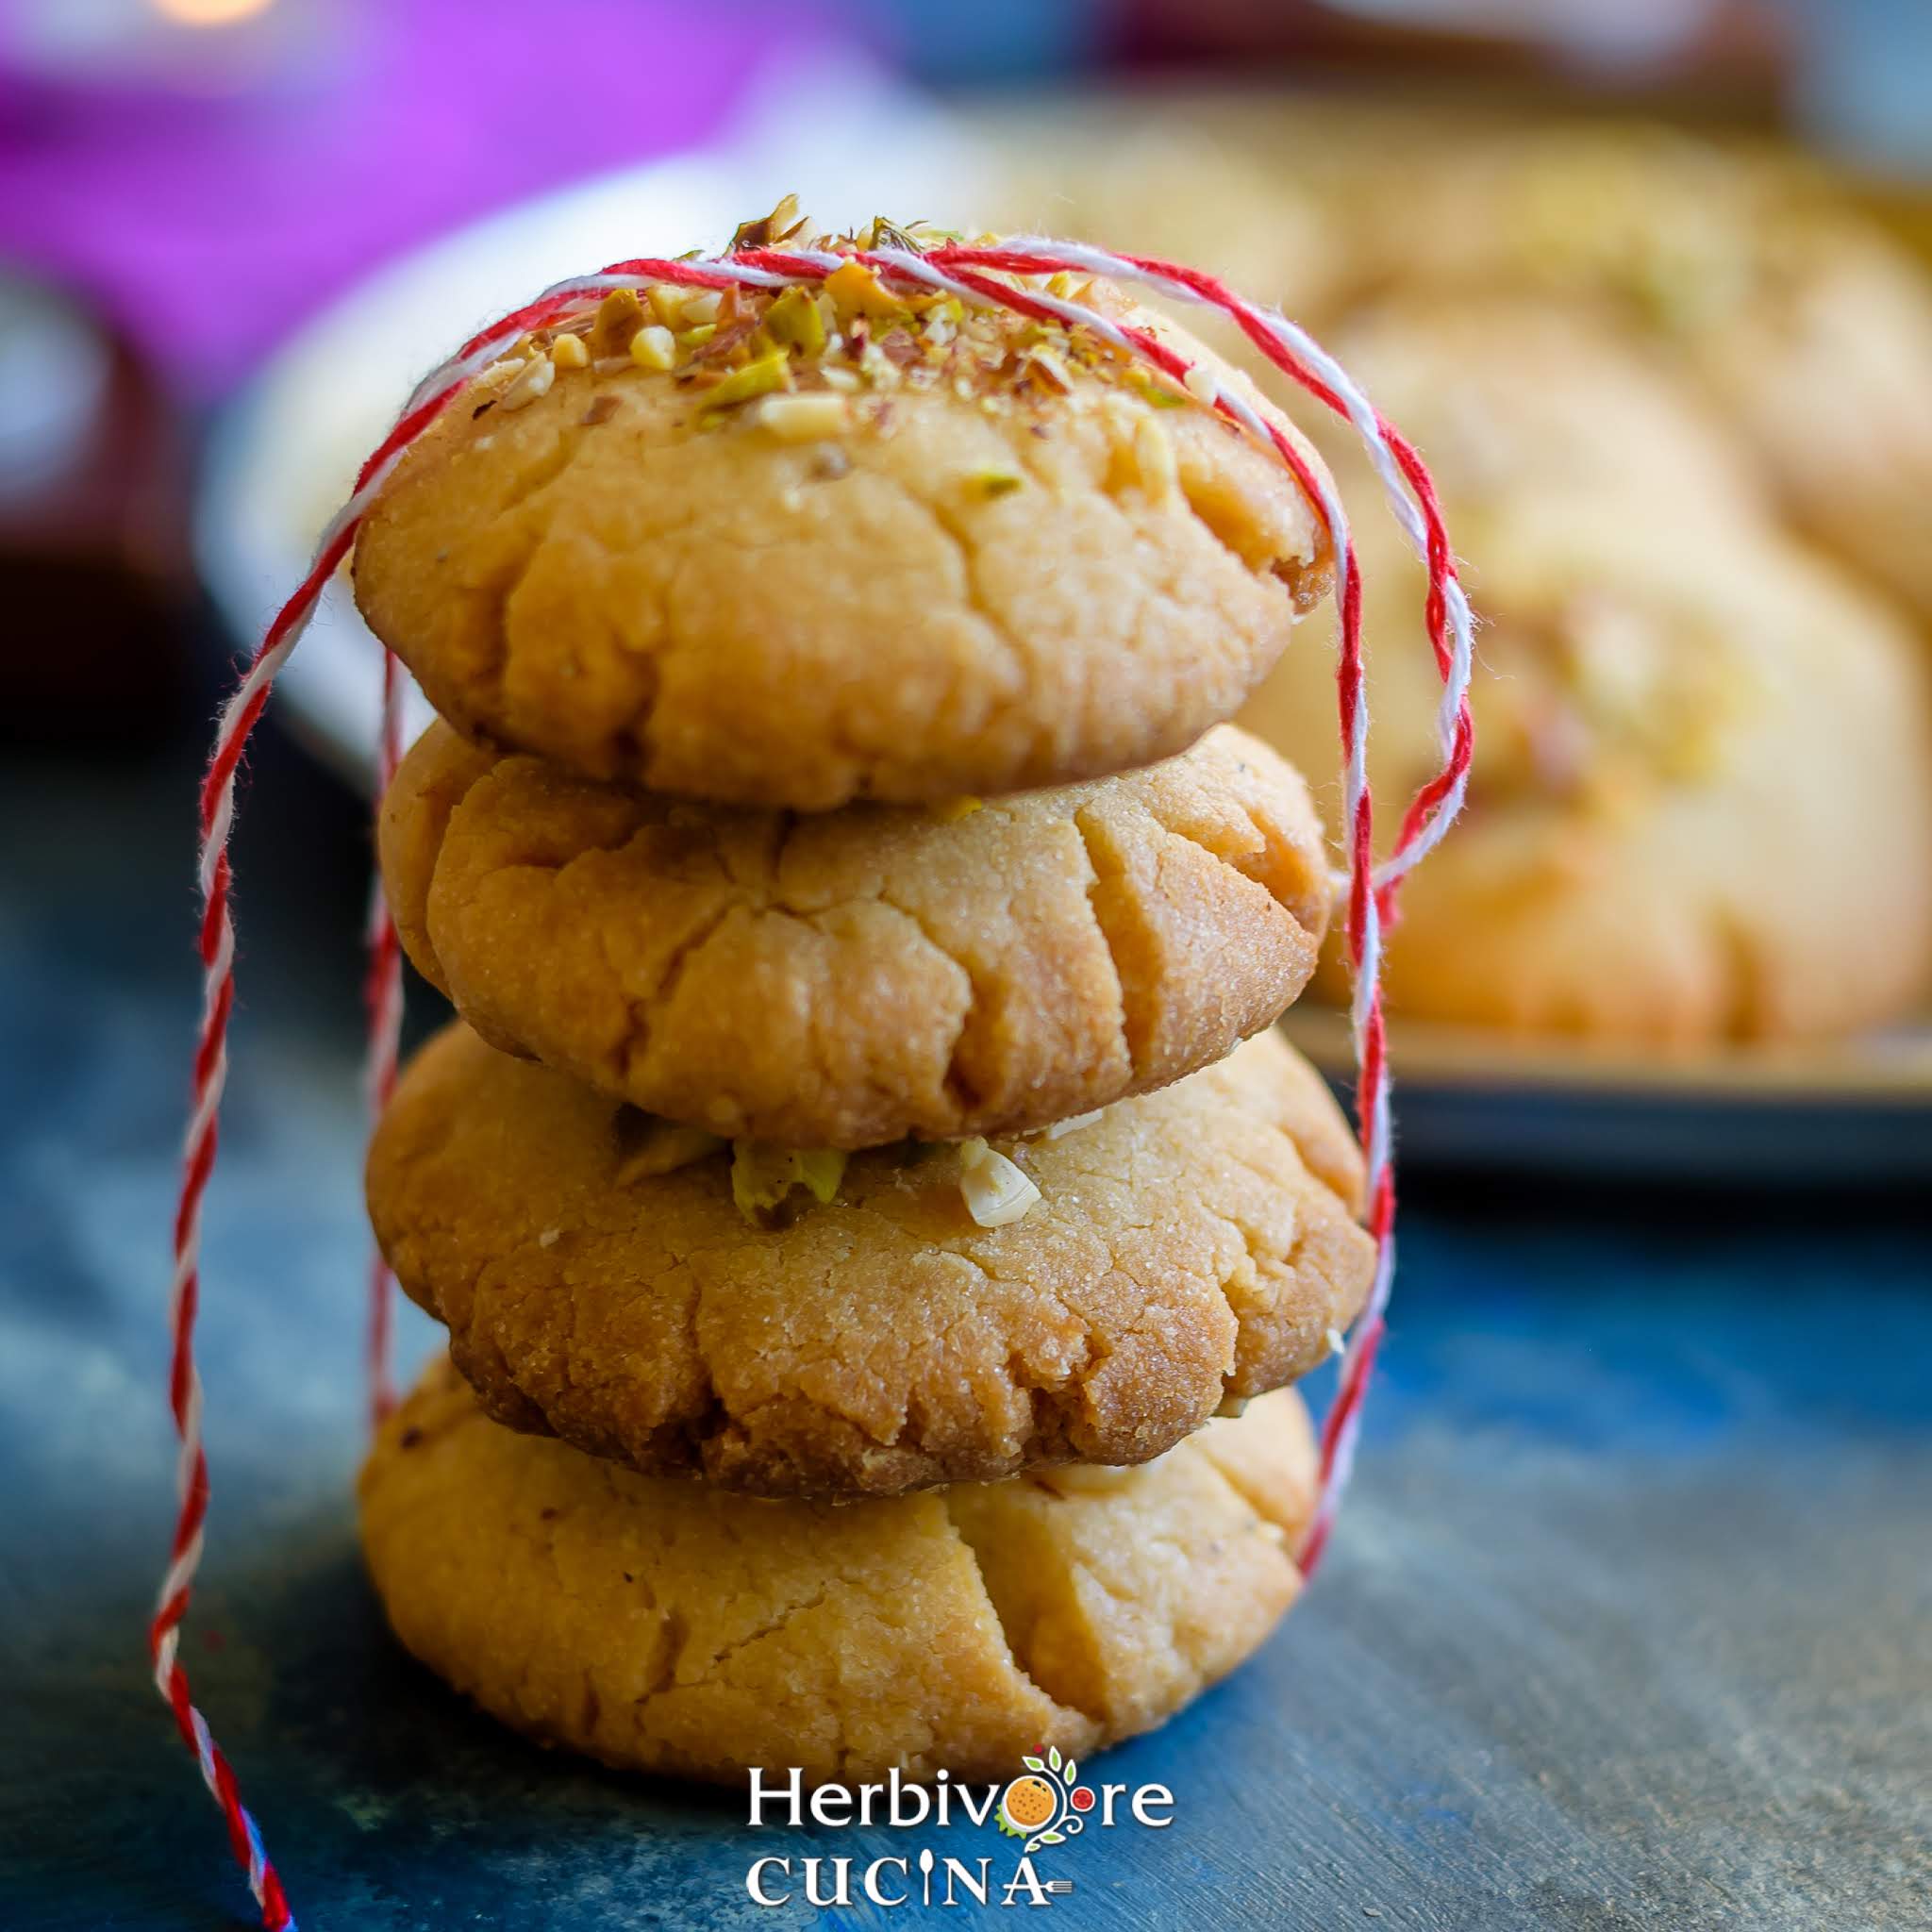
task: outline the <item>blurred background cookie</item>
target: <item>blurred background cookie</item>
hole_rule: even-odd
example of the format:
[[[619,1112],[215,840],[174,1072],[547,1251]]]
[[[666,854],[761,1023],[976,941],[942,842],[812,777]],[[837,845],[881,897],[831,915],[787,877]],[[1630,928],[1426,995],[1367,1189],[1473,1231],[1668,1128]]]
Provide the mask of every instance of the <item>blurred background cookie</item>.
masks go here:
[[[1584,500],[1612,516],[1639,511],[1670,520],[1764,521],[1771,509],[1763,473],[1696,386],[1670,359],[1620,327],[1601,301],[1509,291],[1457,293],[1404,290],[1355,310],[1333,331],[1330,346],[1388,418],[1420,449],[1462,519],[1509,496]],[[1346,431],[1331,421],[1317,435],[1355,484],[1374,481]],[[1366,494],[1357,496],[1361,539],[1379,561],[1384,511]],[[1474,576],[1481,572],[1481,553],[1458,526],[1456,533]]]
[[[1384,971],[1397,1011],[1492,1026],[1682,1042],[1790,1036],[1861,1026],[1904,1011],[1924,985],[1932,955],[1932,726],[1922,651],[1886,604],[1773,529],[1639,514],[1630,502],[1518,494],[1454,525],[1482,561],[1470,585],[1484,618],[1474,693],[1478,754],[1458,835],[1414,877]],[[1393,811],[1432,769],[1438,686],[1431,667],[1409,648],[1423,585],[1391,533],[1365,537],[1373,779]],[[1250,727],[1305,757],[1317,749],[1308,719],[1333,668],[1304,652],[1283,664],[1246,714]]]
[[[1601,303],[1624,330],[1678,366],[1730,424],[1795,522],[1932,619],[1932,545],[1924,541],[1924,506],[1932,491],[1932,291],[1923,267],[1812,167],[1787,152],[1709,142],[1660,126],[1557,126],[1480,134],[1433,149],[1426,167],[1383,154],[1364,158],[1345,230],[1354,254],[1330,280],[1335,313],[1384,292],[1534,291]]]

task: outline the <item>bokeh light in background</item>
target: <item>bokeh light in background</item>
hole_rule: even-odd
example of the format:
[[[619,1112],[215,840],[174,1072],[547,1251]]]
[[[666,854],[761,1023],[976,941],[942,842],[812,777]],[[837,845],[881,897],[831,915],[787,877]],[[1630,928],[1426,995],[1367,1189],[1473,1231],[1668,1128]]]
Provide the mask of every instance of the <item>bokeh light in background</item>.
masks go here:
[[[277,0],[152,0],[156,9],[165,17],[192,26],[225,26],[268,10]]]

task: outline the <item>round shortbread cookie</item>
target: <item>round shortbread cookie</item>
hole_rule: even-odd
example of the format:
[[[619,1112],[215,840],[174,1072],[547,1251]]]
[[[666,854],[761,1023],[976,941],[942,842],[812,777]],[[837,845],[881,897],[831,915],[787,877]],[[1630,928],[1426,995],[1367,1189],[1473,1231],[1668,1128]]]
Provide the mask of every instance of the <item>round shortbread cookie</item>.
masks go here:
[[[1224,1404],[1283,1385],[1321,1361],[1367,1292],[1374,1249],[1349,1213],[1360,1173],[1353,1140],[1320,1078],[1274,1035],[1259,1035],[1220,1064],[1049,1139],[1005,1144],[1041,1191],[1024,1217],[993,1228],[975,1224],[961,1194],[961,1149],[911,1143],[853,1156],[834,1196],[776,1231],[751,1225],[734,1204],[729,1155],[721,1151],[663,1173],[652,1119],[536,1064],[501,1055],[459,1024],[428,1044],[407,1070],[370,1149],[367,1193],[377,1237],[405,1291],[450,1328],[452,1356],[495,1418],[655,1474],[690,1474],[758,1493],[887,1493],[1064,1462],[1139,1463],[1169,1448]]]
[[[1306,1414],[1291,1391],[1262,1398],[1239,1420],[1215,1422],[1154,1463],[1126,1473],[1076,1468],[847,1506],[758,1499],[636,1474],[493,1424],[446,1362],[438,1362],[383,1429],[360,1479],[361,1537],[375,1587],[403,1645],[459,1690],[512,1727],[626,1769],[715,1780],[801,1767],[808,1780],[1007,1776],[1047,1743],[1077,1757],[1158,1724],[1256,1651],[1299,1591],[1295,1553],[1312,1512],[1316,1456]]]
[[[354,563],[358,600],[372,627],[412,669],[437,710],[467,732],[579,770],[694,798],[822,810],[862,797],[916,804],[1074,781],[1171,757],[1234,711],[1282,650],[1294,618],[1324,594],[1332,566],[1318,515],[1277,458],[1089,331],[1031,324],[1002,311],[907,310],[875,286],[851,315],[826,298],[819,347],[771,347],[771,296],[740,291],[688,348],[659,328],[673,369],[645,368],[610,350],[640,319],[597,321],[558,368],[549,332],[474,384],[412,448],[364,520]],[[1202,356],[1291,437],[1293,427],[1246,380],[1165,324],[1098,288],[1088,299]],[[754,364],[792,390],[734,402]]]
[[[1492,503],[1519,495],[1607,498],[1626,510],[1720,525],[1766,522],[1772,502],[1760,467],[1684,371],[1666,354],[1619,325],[1613,308],[1602,301],[1518,291],[1394,295],[1351,317],[1334,332],[1332,349],[1385,413],[1426,457],[1435,481],[1452,506],[1459,541],[1462,523]],[[1323,434],[1344,487],[1374,487],[1365,462],[1332,431]],[[1482,558],[1471,553],[1471,578],[1480,587]]]
[[[1541,291],[1605,303],[1627,330],[1683,371],[1752,449],[1784,505],[1811,535],[1932,616],[1932,544],[1924,540],[1924,505],[1932,487],[1932,278],[1907,246],[1859,209],[1840,180],[1787,148],[1715,142],[1672,127],[1574,124],[1467,131],[1421,156],[1401,138],[1363,157],[1342,198],[1355,261],[1336,274],[1338,300],[1372,298],[1397,289],[1421,304],[1458,291]],[[1676,489],[1659,452],[1659,489]]]
[[[1400,930],[1383,967],[1391,1007],[1418,1017],[1544,1032],[1687,1042],[1792,1037],[1848,1029],[1896,1015],[1920,996],[1932,964],[1932,708],[1918,644],[1883,602],[1771,529],[1638,515],[1605,497],[1516,497],[1455,525],[1482,564],[1471,592],[1485,620],[1474,695],[1477,741],[1469,807],[1455,833],[1405,885]],[[1410,645],[1421,585],[1391,554],[1367,573],[1373,782],[1380,798],[1402,800],[1433,769],[1438,687],[1426,656]],[[1293,758],[1317,746],[1307,712],[1328,677],[1318,662],[1283,665],[1246,714],[1247,724]],[[1324,959],[1324,984],[1341,993],[1332,961]]]
[[[531,1055],[641,1108],[718,1133],[814,1148],[1032,1131],[1195,1072],[1274,1021],[1309,977],[1327,916],[1329,887],[1323,832],[1301,778],[1266,746],[1226,726],[1173,760],[1116,778],[998,799],[960,814],[863,805],[809,816],[689,803],[577,777],[534,758],[480,751],[438,724],[410,751],[385,803],[380,835],[385,885],[409,958],[493,1046]]]

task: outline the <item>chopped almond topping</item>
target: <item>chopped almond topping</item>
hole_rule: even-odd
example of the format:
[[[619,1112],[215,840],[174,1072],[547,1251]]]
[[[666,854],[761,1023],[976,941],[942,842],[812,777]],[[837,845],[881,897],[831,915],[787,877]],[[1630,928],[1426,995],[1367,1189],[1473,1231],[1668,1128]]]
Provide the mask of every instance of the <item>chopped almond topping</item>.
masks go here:
[[[851,425],[851,407],[844,397],[835,392],[826,393],[770,395],[758,408],[758,424],[782,441],[797,442],[819,441],[837,436]]]
[[[1014,1161],[995,1150],[982,1138],[974,1137],[959,1142],[961,1192],[971,1217],[982,1227],[998,1228],[1022,1219],[1041,1198],[1040,1189]]]
[[[556,368],[548,356],[532,356],[498,399],[501,408],[507,410],[519,409],[547,394],[555,383]]]
[[[640,368],[656,371],[669,371],[675,366],[677,345],[672,332],[660,325],[641,326],[630,339],[629,353],[632,362]]]

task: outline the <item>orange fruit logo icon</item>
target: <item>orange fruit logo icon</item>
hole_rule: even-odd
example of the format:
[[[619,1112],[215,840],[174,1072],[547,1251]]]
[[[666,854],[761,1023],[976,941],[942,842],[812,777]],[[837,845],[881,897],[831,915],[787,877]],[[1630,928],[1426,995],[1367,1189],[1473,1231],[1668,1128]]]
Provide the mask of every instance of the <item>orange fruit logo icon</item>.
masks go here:
[[[1029,1833],[1052,1823],[1059,1809],[1059,1794],[1043,1777],[1023,1774],[1007,1787],[1001,1805],[1001,1811],[1009,1826],[1022,1833]]]

